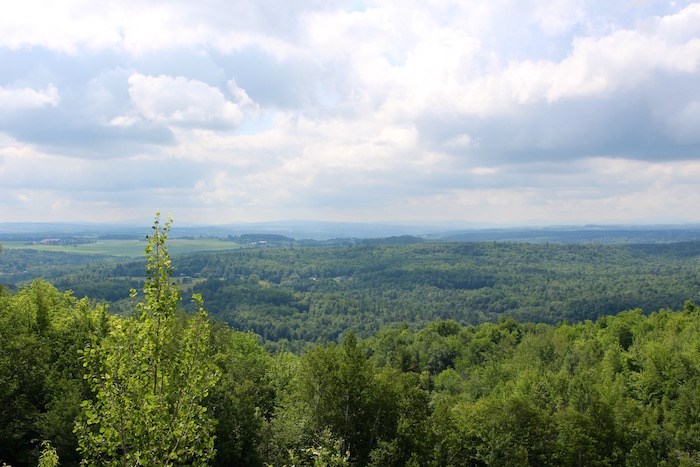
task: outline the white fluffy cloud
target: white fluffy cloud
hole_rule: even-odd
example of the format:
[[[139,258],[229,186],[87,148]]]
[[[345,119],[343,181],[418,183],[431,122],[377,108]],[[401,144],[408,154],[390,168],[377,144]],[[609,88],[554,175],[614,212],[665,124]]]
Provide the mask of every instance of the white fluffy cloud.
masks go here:
[[[60,100],[60,96],[57,88],[52,85],[50,85],[43,89],[35,89],[28,87],[16,88],[0,86],[0,113],[5,113],[23,109],[39,108],[44,107],[53,107],[59,104]]]
[[[128,78],[129,94],[137,112],[138,117],[175,126],[198,127],[235,127],[243,120],[243,113],[238,103],[228,100],[220,90],[200,81],[163,75],[155,76],[145,76],[135,72]],[[238,102],[243,105],[253,105],[244,90],[237,87],[234,82],[229,82],[229,86]],[[115,124],[129,122],[129,117],[116,117]]]
[[[673,15],[652,19],[639,30],[617,29],[600,36],[574,38],[568,53],[562,60],[512,60],[500,64],[497,55],[484,47],[483,40],[462,33],[456,28],[430,28],[406,55],[404,62],[393,66],[384,57],[382,50],[374,50],[374,56],[359,55],[355,64],[359,79],[364,81],[368,92],[388,92],[383,102],[398,114],[415,113],[427,109],[437,109],[485,117],[496,114],[511,114],[522,106],[540,102],[555,103],[560,100],[593,97],[609,97],[619,92],[630,92],[661,75],[697,76],[700,64],[700,4],[693,4]],[[422,20],[416,20],[414,27],[420,30]],[[323,29],[331,30],[330,24]]]
[[[230,51],[254,44],[276,54],[285,54],[295,48],[284,37],[294,34],[296,19],[307,9],[332,7],[332,2],[306,2],[296,5],[273,1],[256,2],[212,0],[194,3],[178,1],[158,0],[145,3],[138,0],[112,0],[101,2],[86,0],[67,0],[59,2],[47,2],[40,0],[28,0],[21,2],[4,3],[0,8],[0,46],[16,49],[37,46],[73,55],[107,49],[138,55],[181,48],[213,47],[217,50]]]
[[[0,198],[24,204],[56,198],[50,215],[75,220],[81,215],[96,218],[99,206],[117,218],[133,217],[136,194],[148,193],[155,206],[144,206],[142,216],[166,207],[198,221],[303,217],[345,220],[467,220],[510,223],[680,220],[700,220],[694,207],[700,142],[700,2],[617,2],[570,0],[480,0],[471,2],[402,0],[346,2],[221,1],[187,2],[88,1],[44,2],[30,0],[0,5]]]

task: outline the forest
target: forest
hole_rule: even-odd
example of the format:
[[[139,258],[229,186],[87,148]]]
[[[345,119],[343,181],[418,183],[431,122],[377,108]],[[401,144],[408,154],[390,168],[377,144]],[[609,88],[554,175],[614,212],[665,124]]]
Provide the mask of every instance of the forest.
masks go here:
[[[588,244],[424,242],[412,237],[397,237],[365,243],[327,246],[267,245],[212,252],[201,252],[176,256],[173,274],[185,294],[198,293],[204,296],[209,314],[239,330],[251,331],[263,337],[269,350],[279,347],[298,352],[312,344],[336,341],[350,328],[361,338],[370,337],[385,326],[407,325],[414,332],[437,320],[454,320],[463,325],[497,322],[503,316],[522,322],[558,323],[583,321],[636,308],[649,312],[668,307],[679,310],[687,299],[700,303],[700,242],[615,245]],[[76,297],[105,301],[113,312],[127,314],[133,307],[128,290],[143,287],[145,261],[112,257],[7,249],[0,257],[0,283],[17,288],[39,276],[49,281],[60,290],[72,290]],[[187,310],[194,311],[191,303],[182,304]]]
[[[65,268],[58,259],[55,276],[0,288],[0,465],[205,465],[636,465],[699,465],[700,457],[700,310],[697,303],[699,244],[693,243],[616,247],[595,245],[457,244],[366,245],[337,248],[260,248],[224,253],[170,257],[166,242],[171,223],[157,220],[149,238],[145,262],[80,263]],[[114,299],[77,292],[80,275],[84,284],[126,287],[126,297]],[[284,327],[299,334],[296,342],[286,337]],[[259,331],[269,324],[268,338]]]

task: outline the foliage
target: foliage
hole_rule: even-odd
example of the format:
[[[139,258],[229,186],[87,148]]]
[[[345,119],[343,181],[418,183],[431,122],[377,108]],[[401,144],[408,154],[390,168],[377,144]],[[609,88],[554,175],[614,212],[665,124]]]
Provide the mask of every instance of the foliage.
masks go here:
[[[546,274],[550,279],[534,290],[565,307],[576,283],[584,292],[596,284],[614,294],[630,276],[633,284],[675,284],[683,291],[682,280],[652,277],[651,272],[687,271],[699,258],[693,245],[618,248],[487,245],[374,245],[333,250],[340,257],[305,263],[320,250],[273,249],[244,253],[226,266],[233,279],[213,280],[223,262],[196,257],[184,258],[194,268],[212,275],[201,287],[221,301],[230,301],[232,315],[286,327],[292,338],[295,319],[329,342],[307,343],[302,353],[268,352],[261,337],[212,322],[195,299],[195,314],[184,314],[165,242],[170,224],[157,223],[150,241],[144,298],[129,317],[108,314],[105,307],[60,291],[45,281],[35,281],[15,291],[0,290],[0,464],[33,465],[61,460],[61,465],[287,465],[667,465],[697,465],[700,456],[700,312],[692,291],[672,309],[645,314],[638,308],[579,322],[530,323],[494,313],[492,322],[467,324],[461,319],[430,319],[419,329],[420,313],[413,322],[380,327],[385,307],[406,303],[406,312],[455,292],[440,275],[423,285],[428,269],[486,267],[494,283],[482,288],[502,291],[496,300],[538,301],[515,280],[531,268],[533,277],[521,276],[531,288]],[[378,282],[378,290],[352,288],[370,277]],[[463,289],[463,298],[477,296],[483,289]],[[368,335],[365,339],[350,329],[354,323]],[[402,279],[381,278],[382,268]],[[123,277],[133,273],[128,265],[120,265]],[[457,250],[464,258],[448,265]],[[416,299],[415,303],[399,298],[405,292]],[[368,310],[378,313],[374,323]]]
[[[262,442],[264,427],[273,415],[275,408],[275,389],[272,379],[272,358],[259,344],[257,336],[249,333],[236,332],[226,326],[218,325],[212,337],[215,360],[221,374],[218,384],[212,388],[207,403],[210,415],[217,420],[215,433],[216,465],[259,465],[261,461],[260,446]]]
[[[77,300],[68,293],[62,293],[46,282],[36,281],[14,294],[0,293],[0,396],[0,404],[4,408],[0,413],[0,459],[14,465],[36,464],[41,450],[38,440],[49,440],[65,463],[79,460],[75,451],[77,441],[72,432],[73,419],[80,409],[80,402],[89,392],[81,377],[82,366],[78,359],[77,349],[84,347],[86,340],[98,341],[103,334],[103,324],[106,317],[102,307],[95,307],[86,300]]]
[[[230,251],[202,252],[179,257],[173,276],[183,289],[206,296],[208,312],[237,329],[261,335],[269,348],[282,348],[300,353],[314,343],[338,341],[348,329],[354,329],[361,338],[373,335],[383,327],[406,323],[411,330],[417,330],[436,320],[454,320],[463,325],[495,322],[503,315],[519,320],[555,324],[561,321],[578,322],[638,307],[648,311],[670,306],[678,310],[686,300],[700,301],[697,285],[700,262],[700,242],[636,245],[484,243],[450,243],[426,242],[407,244],[352,244],[332,246],[282,246],[248,247]],[[0,281],[12,286],[38,276],[46,277],[61,289],[73,289],[76,295],[109,301],[113,311],[129,310],[126,289],[142,287],[144,262],[110,258],[94,258],[87,264],[85,256],[8,250],[0,258]],[[194,306],[184,304],[184,308],[195,312]]]
[[[373,335],[382,327],[406,323],[410,329],[417,330],[436,320],[454,320],[463,325],[495,322],[503,315],[519,320],[555,324],[561,321],[578,322],[639,307],[648,311],[670,306],[677,309],[687,300],[700,301],[697,285],[700,262],[700,241],[681,244],[636,246],[481,243],[425,243],[402,245],[358,245],[327,247],[270,247],[215,253],[200,253],[179,258],[177,272],[189,277],[199,277],[192,290],[206,296],[210,312],[237,329],[258,333],[273,347],[302,351],[307,343],[338,341],[348,329],[354,329],[361,338]]]
[[[178,314],[179,288],[171,281],[172,267],[165,244],[170,227],[169,219],[162,227],[157,216],[146,252],[148,259],[146,283],[144,287],[145,300],[137,304],[136,315],[129,318],[112,317],[108,336],[98,345],[89,345],[84,352],[86,375],[96,399],[83,401],[83,415],[76,423],[80,452],[89,464],[112,465],[173,465],[206,463],[214,457],[214,422],[203,403],[217,379],[217,372],[208,348],[210,331],[206,313],[201,307],[201,297],[194,297],[199,309],[196,315],[190,318]]]
[[[38,467],[57,467],[59,464],[59,458],[56,449],[52,446],[50,442],[46,441],[42,442],[43,447],[38,463]]]

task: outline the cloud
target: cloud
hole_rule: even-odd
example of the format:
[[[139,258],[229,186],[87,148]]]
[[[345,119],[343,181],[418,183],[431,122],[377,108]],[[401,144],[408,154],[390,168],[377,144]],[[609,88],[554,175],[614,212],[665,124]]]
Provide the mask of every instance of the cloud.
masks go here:
[[[129,94],[139,117],[147,120],[180,127],[184,126],[198,128],[232,128],[240,124],[243,118],[243,113],[239,104],[249,106],[254,105],[243,89],[237,87],[234,81],[229,81],[228,86],[238,103],[227,100],[221,90],[197,80],[161,75],[154,77],[134,73],[129,78]],[[119,126],[133,121],[126,117],[119,117],[122,119],[113,122]]]
[[[617,30],[599,38],[591,37],[576,38],[568,55],[561,61],[539,60],[522,60],[510,62],[504,68],[472,78],[459,73],[460,53],[465,61],[472,52],[455,51],[456,55],[432,64],[431,70],[437,70],[447,78],[430,80],[425,83],[440,87],[430,95],[439,99],[438,104],[461,112],[483,116],[508,113],[521,106],[542,102],[553,103],[566,99],[589,97],[608,97],[617,92],[632,91],[661,74],[676,75],[696,75],[700,61],[700,40],[697,36],[700,12],[700,5],[692,5],[677,14],[659,19],[647,31]],[[424,54],[435,61],[434,46]],[[431,61],[423,59],[414,68],[431,65]],[[695,23],[695,35],[689,31],[688,22]]]
[[[647,204],[647,219],[682,217],[682,206],[691,214],[691,199],[662,185],[694,191],[700,149],[700,2],[591,2],[578,0],[402,1],[328,2],[122,1],[103,3],[73,0],[48,4],[32,0],[0,6],[0,165],[0,199],[56,204],[50,215],[70,215],[72,208],[98,219],[98,207],[119,218],[132,216],[139,195],[153,203],[182,209],[191,218],[225,222],[235,218],[323,217],[336,220],[450,218],[521,222],[531,219],[576,220],[615,219],[645,218],[644,209],[632,207],[634,200]]]
[[[700,147],[693,135],[697,120],[692,103],[700,99],[700,89],[696,85],[700,72],[700,4],[693,4],[673,15],[653,19],[638,30],[625,29],[610,31],[599,37],[579,37],[574,40],[567,55],[562,60],[514,61],[491,72],[472,77],[457,72],[458,58],[442,62],[444,79],[427,80],[419,92],[412,91],[417,85],[405,85],[404,90],[396,92],[397,98],[384,104],[395,114],[413,113],[421,128],[421,140],[431,147],[442,146],[449,150],[454,139],[465,133],[480,142],[479,146],[461,152],[474,160],[521,161],[558,158],[564,160],[598,156],[615,156],[636,159],[668,160],[700,157]],[[441,86],[432,89],[434,82]]]
[[[294,48],[293,39],[304,32],[301,19],[309,11],[337,8],[339,1],[275,2],[234,2],[215,0],[195,3],[158,0],[146,3],[136,0],[125,0],[97,3],[87,0],[70,0],[58,3],[47,3],[40,0],[28,0],[24,2],[3,5],[0,17],[0,46],[15,49],[37,46],[72,55],[103,50],[114,50],[137,56],[163,50],[188,49],[206,46],[225,52],[230,52],[253,44],[277,56],[288,55]]]
[[[688,102],[681,108],[679,112],[667,116],[666,121],[668,125],[668,131],[675,141],[681,144],[696,144],[700,143],[700,100],[693,100]]]
[[[16,88],[8,88],[0,86],[0,112],[7,113],[23,109],[50,107],[56,107],[60,101],[60,97],[57,87],[50,85],[45,88],[37,90],[28,87]]]

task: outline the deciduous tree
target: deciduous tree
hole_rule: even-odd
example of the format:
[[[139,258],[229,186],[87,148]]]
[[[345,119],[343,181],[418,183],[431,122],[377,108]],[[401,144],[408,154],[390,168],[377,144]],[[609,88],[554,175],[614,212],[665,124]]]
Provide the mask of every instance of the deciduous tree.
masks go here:
[[[144,288],[145,299],[137,304],[135,315],[129,318],[111,317],[110,333],[99,345],[86,348],[83,353],[87,377],[94,393],[94,399],[83,401],[83,414],[76,423],[80,452],[89,465],[202,465],[214,457],[214,423],[203,402],[218,378],[209,347],[210,329],[206,313],[201,306],[201,297],[194,297],[198,310],[195,316],[186,317],[178,309],[180,294],[177,285],[171,280],[172,266],[166,246],[171,220],[162,225],[157,214],[152,233],[148,238],[147,255],[147,279]]]

